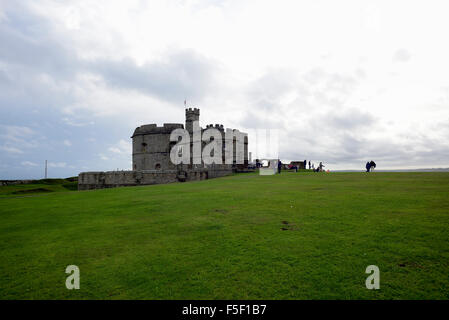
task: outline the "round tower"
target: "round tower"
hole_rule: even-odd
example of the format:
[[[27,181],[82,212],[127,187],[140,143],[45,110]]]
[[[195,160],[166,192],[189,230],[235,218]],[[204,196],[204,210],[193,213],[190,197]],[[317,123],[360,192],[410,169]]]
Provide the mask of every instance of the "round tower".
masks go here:
[[[171,163],[170,156],[170,151],[172,147],[177,142],[170,142],[170,136],[171,132],[176,129],[183,129],[183,124],[167,123],[160,127],[155,124],[145,125],[136,128],[132,137],[133,141],[133,155],[132,153],[133,170],[139,171],[144,170],[170,170],[177,169],[175,165]]]

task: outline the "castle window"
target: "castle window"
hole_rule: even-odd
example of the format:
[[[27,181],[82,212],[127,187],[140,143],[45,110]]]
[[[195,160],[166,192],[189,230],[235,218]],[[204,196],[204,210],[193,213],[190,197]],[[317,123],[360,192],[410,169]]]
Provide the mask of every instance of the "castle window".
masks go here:
[[[156,171],[157,170],[160,170],[161,168],[161,166],[158,162],[155,166]]]
[[[142,152],[146,152],[147,143],[143,142],[142,145]]]

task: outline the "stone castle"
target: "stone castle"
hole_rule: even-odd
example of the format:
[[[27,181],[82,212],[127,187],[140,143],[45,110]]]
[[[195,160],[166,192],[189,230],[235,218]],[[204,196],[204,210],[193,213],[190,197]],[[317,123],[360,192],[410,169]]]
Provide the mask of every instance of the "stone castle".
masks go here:
[[[243,164],[236,161],[236,137],[226,138],[224,126],[219,124],[213,125],[207,125],[205,129],[198,127],[201,133],[210,128],[217,129],[222,135],[222,163],[205,164],[202,160],[196,161],[191,153],[189,163],[174,164],[171,160],[170,153],[172,149],[178,142],[170,140],[172,131],[178,129],[186,129],[190,136],[191,151],[195,142],[200,142],[202,151],[208,142],[213,141],[213,137],[208,141],[195,141],[194,130],[194,125],[198,125],[200,110],[196,108],[187,108],[185,112],[185,125],[177,123],[166,123],[160,127],[155,124],[143,125],[135,129],[132,137],[132,171],[86,172],[80,173],[78,179],[78,190],[84,190],[115,187],[144,185],[201,180],[229,175],[233,172],[247,168],[248,162],[248,142],[247,135],[235,129],[231,129],[234,134],[242,134],[244,138],[243,151]],[[225,146],[233,145],[233,162],[225,164]]]

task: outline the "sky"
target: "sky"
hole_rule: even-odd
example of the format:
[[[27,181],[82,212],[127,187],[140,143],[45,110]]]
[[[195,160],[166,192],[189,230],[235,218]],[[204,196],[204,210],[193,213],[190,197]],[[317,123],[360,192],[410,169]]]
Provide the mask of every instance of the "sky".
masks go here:
[[[28,179],[43,178],[46,159],[49,177],[68,177],[86,171],[131,170],[131,136],[135,128],[143,124],[184,123],[184,104],[201,109],[200,125],[219,123],[229,128],[248,129],[276,129],[280,131],[279,157],[284,161],[305,159],[324,163],[327,169],[363,169],[366,161],[375,160],[378,169],[400,169],[449,167],[449,43],[447,39],[449,3],[445,1],[338,1],[192,0],[108,1],[97,0],[55,1],[49,0],[21,1],[0,0],[0,179]]]

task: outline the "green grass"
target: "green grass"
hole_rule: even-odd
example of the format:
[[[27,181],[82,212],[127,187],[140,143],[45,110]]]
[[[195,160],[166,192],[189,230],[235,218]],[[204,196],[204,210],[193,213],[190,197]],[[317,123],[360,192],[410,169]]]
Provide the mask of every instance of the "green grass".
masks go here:
[[[246,174],[197,182],[76,192],[56,192],[20,197],[2,192],[0,199],[0,299],[449,299],[449,173],[286,173],[275,176],[262,176]],[[65,289],[65,267],[72,264],[77,265],[81,273],[81,290]],[[367,265],[377,265],[380,269],[380,290],[366,290],[365,284]]]
[[[66,179],[46,179],[36,180],[29,184],[20,184],[4,186],[0,186],[0,198],[4,197],[19,196],[23,196],[44,193],[58,192],[75,191],[77,190],[77,181],[73,180],[73,178]]]

